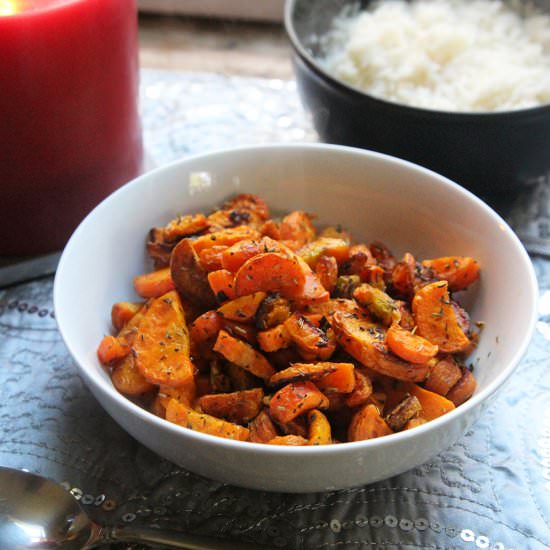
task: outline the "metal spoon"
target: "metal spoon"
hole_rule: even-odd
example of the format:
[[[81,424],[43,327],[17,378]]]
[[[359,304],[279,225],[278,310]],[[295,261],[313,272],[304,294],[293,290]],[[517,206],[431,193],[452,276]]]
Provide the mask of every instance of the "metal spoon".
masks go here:
[[[135,542],[191,550],[254,550],[267,549],[264,545],[254,545],[207,537],[190,535],[178,532],[130,526],[118,527],[102,527],[92,522],[75,498],[57,483],[37,475],[23,471],[0,467],[0,549],[6,550],[88,550],[98,545],[113,542]]]

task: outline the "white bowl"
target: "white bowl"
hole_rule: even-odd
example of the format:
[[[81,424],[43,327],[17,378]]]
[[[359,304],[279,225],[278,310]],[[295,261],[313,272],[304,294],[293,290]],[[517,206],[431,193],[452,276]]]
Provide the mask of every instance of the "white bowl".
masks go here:
[[[196,473],[228,483],[263,490],[294,492],[312,492],[357,486],[392,476],[421,464],[454,443],[474,421],[495,392],[513,372],[526,349],[534,327],[537,286],[531,261],[513,232],[497,214],[469,192],[441,176],[410,163],[381,154],[337,146],[300,144],[263,146],[228,150],[189,158],[150,172],[119,189],[92,211],[75,232],[64,251],[57,272],[54,292],[55,310],[60,331],[85,383],[110,415],[135,438],[160,455]],[[109,377],[96,358],[96,348],[103,335],[110,332],[110,306],[117,301],[134,298],[132,277],[152,268],[145,255],[145,237],[150,227],[163,224],[178,214],[209,210],[237,192],[257,193],[277,212],[301,209],[317,214],[319,224],[343,224],[357,239],[382,240],[398,255],[410,250],[418,259],[446,255],[469,255],[479,260],[483,276],[462,298],[473,318],[486,323],[476,353],[471,357],[479,387],[472,398],[452,412],[415,429],[374,440],[315,447],[280,447],[228,440],[203,434],[166,422],[129,401],[115,390]]]

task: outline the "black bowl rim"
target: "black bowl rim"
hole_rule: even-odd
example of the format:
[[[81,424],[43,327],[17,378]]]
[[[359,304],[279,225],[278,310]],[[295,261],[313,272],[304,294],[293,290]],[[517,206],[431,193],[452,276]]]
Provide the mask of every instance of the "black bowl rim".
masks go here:
[[[366,100],[383,107],[399,110],[408,115],[427,116],[448,120],[457,119],[465,119],[473,122],[527,117],[531,115],[536,116],[550,113],[550,103],[528,108],[504,111],[447,111],[417,107],[391,101],[371,95],[354,86],[336,78],[322,68],[302,44],[295,31],[293,14],[295,6],[301,0],[285,0],[284,17],[285,30],[294,49],[303,62],[320,77],[341,91],[358,100]]]

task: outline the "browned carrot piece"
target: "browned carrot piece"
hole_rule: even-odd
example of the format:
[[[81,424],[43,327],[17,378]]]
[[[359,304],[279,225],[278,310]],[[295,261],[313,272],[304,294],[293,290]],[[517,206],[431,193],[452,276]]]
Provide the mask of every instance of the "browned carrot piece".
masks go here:
[[[191,378],[185,385],[177,387],[164,386],[164,385],[159,386],[158,396],[161,400],[161,402],[164,406],[166,408],[170,399],[175,399],[186,406],[191,407],[196,399],[197,393],[197,385],[195,379]]]
[[[398,431],[404,428],[408,421],[415,417],[419,416],[422,411],[422,407],[420,402],[416,396],[412,395],[408,395],[399,403],[386,415],[385,419],[387,423],[394,431]]]
[[[427,285],[421,288],[415,293],[412,303],[412,309],[418,328],[417,333],[438,346],[440,351],[448,353],[462,352],[469,348],[472,343],[462,329],[449,297],[447,281],[439,281]]]
[[[137,276],[134,279],[134,287],[138,295],[139,295],[145,298],[155,298],[167,293],[175,288],[170,271],[169,267],[156,271]]]
[[[280,231],[280,224],[271,219],[265,221],[262,225],[260,229],[261,234],[270,238],[274,240],[281,240]]]
[[[399,380],[414,381],[424,381],[430,368],[427,364],[413,364],[405,361],[390,353],[384,343],[385,333],[380,327],[364,319],[347,316],[340,312],[336,312],[332,318],[332,326],[336,334],[338,343],[352,356],[366,366],[380,373]]]
[[[360,279],[378,289],[383,290],[385,289],[386,285],[384,278],[384,270],[380,266],[372,265],[367,265],[360,273]]]
[[[164,239],[168,242],[172,242],[181,238],[196,234],[204,230],[209,226],[206,218],[202,213],[190,215],[179,216],[168,223],[163,230]]]
[[[214,246],[202,249],[200,253],[198,254],[199,262],[204,271],[209,273],[223,268],[222,261],[223,252],[229,247],[220,245],[216,245]]]
[[[333,291],[336,286],[338,275],[338,265],[336,259],[332,256],[321,256],[317,262],[315,268],[315,272],[321,284],[329,293]]]
[[[340,298],[338,299],[332,299],[322,303],[309,305],[305,309],[310,312],[320,314],[326,318],[330,322],[335,313],[340,312],[346,316],[350,316],[366,320],[371,319],[367,312],[360,307],[355,300]]]
[[[271,445],[290,446],[304,446],[309,444],[307,439],[299,435],[286,435],[282,436],[277,436],[266,443]]]
[[[327,362],[320,362],[316,363],[294,363],[289,367],[282,370],[274,374],[268,383],[272,386],[278,386],[285,385],[290,383],[308,380],[318,380],[335,372],[343,364]]]
[[[437,278],[445,280],[449,283],[449,290],[454,291],[463,290],[479,278],[479,265],[473,258],[460,256],[447,256],[423,261],[422,265],[431,269]]]
[[[112,307],[111,314],[111,318],[113,326],[119,332],[141,308],[143,305],[143,303],[128,302],[117,302]]]
[[[190,336],[194,343],[201,343],[208,340],[216,338],[219,332],[223,327],[223,320],[217,311],[209,310],[196,318],[190,326]]]
[[[326,416],[320,410],[310,410],[307,416],[309,425],[308,436],[308,445],[323,445],[332,443],[331,426]]]
[[[373,392],[373,387],[371,379],[365,372],[355,368],[354,374],[355,378],[355,385],[352,392],[345,398],[345,405],[352,408],[367,403]]]
[[[353,290],[353,298],[375,318],[380,321],[383,325],[388,326],[395,321],[399,321],[399,312],[394,300],[385,292],[365,282]]]
[[[342,239],[324,237],[307,243],[299,249],[296,253],[314,270],[319,260],[323,256],[333,257],[338,264],[339,264],[345,261],[349,258],[350,248],[348,243]]]
[[[246,296],[239,297],[227,302],[218,309],[218,313],[225,319],[233,321],[247,323],[253,321],[259,306],[266,297],[266,292],[256,292],[256,293]]]
[[[375,405],[371,404],[367,404],[357,411],[353,416],[348,429],[348,441],[354,441],[365,440],[389,435],[393,433],[391,429],[380,415]]]
[[[251,442],[262,443],[266,443],[278,436],[276,428],[268,414],[266,409],[262,409],[259,414],[255,417],[249,425],[250,435],[249,439]]]
[[[392,278],[392,284],[396,291],[403,296],[409,296],[413,294],[415,286],[416,259],[409,253],[406,252],[402,260],[396,264],[392,271],[391,280]]]
[[[339,363],[331,363],[337,368],[332,372],[328,373],[315,381],[316,385],[325,393],[338,393],[349,394],[355,389],[356,379],[354,374],[355,368],[352,363],[347,363],[341,362]]]
[[[180,386],[189,382],[195,371],[190,359],[190,344],[188,331],[180,299],[176,291],[172,291],[154,300],[139,323],[137,334],[133,344],[133,351],[135,355],[137,368],[148,382],[155,384],[161,384],[169,386]]]
[[[422,411],[419,416],[428,421],[432,420],[455,409],[455,406],[452,401],[436,393],[426,390],[415,384],[406,384],[406,391],[417,398],[422,407]]]
[[[153,301],[153,298],[144,304],[140,309],[124,326],[120,331],[117,336],[120,339],[126,342],[131,347],[136,337],[138,326],[145,313],[148,309]]]
[[[190,429],[215,436],[244,441],[248,440],[249,434],[249,430],[239,425],[216,418],[207,414],[197,412],[176,400],[171,398],[166,408],[166,420]]]
[[[249,324],[241,323],[224,319],[223,322],[224,328],[228,333],[236,338],[243,340],[248,343],[254,345],[257,343],[256,332],[255,327]]]
[[[248,371],[262,379],[267,380],[273,375],[275,371],[266,358],[247,343],[233,337],[224,330],[220,330],[216,342],[213,348],[215,352],[219,353],[229,361]]]
[[[147,381],[141,374],[135,365],[135,361],[133,355],[129,354],[116,364],[111,375],[112,382],[116,389],[122,394],[132,396],[137,396],[152,390],[155,387]]]
[[[277,422],[283,425],[293,420],[299,415],[316,408],[326,409],[329,404],[328,400],[312,382],[305,381],[288,384],[275,393],[270,402],[270,416]]]
[[[261,349],[266,352],[274,352],[288,347],[292,342],[290,335],[284,325],[285,324],[280,324],[267,330],[258,332],[257,337],[258,344]]]
[[[296,257],[290,256],[284,253],[261,253],[249,259],[240,267],[235,276],[235,292],[236,296],[248,295],[258,291],[271,292],[280,292],[284,295],[294,296],[298,289],[303,289],[306,277],[306,273]]]
[[[398,356],[406,361],[421,364],[427,362],[438,353],[438,346],[431,343],[424,338],[404,329],[399,325],[394,322],[389,328],[386,334],[386,338],[389,349]]]
[[[166,267],[170,264],[170,255],[176,243],[169,243],[165,241],[163,228],[152,228],[149,233],[149,236],[146,245],[147,254],[154,260],[154,266],[156,270]]]
[[[190,239],[182,239],[173,250],[170,261],[171,274],[176,288],[182,297],[205,308],[212,308],[216,304],[216,300],[208,283],[206,273],[200,264],[199,258],[193,247],[192,243]]]
[[[97,350],[97,355],[100,362],[106,366],[115,361],[122,359],[130,353],[131,349],[127,342],[124,339],[109,335],[107,335],[101,341]]]
[[[229,270],[221,269],[208,273],[208,282],[212,291],[219,301],[222,302],[233,299],[235,298],[235,291],[234,276]]]
[[[291,298],[292,298],[303,307],[304,306],[310,304],[314,304],[326,302],[330,299],[330,293],[324,288],[316,274],[312,272],[305,262],[302,261],[305,274],[305,280],[302,287],[297,287],[292,291],[286,293]]]
[[[197,237],[193,242],[193,248],[198,255],[204,248],[206,248],[213,246],[230,246],[244,239],[259,239],[261,236],[257,230],[245,225],[235,227],[231,227]]]
[[[461,379],[450,389],[446,396],[451,401],[457,406],[463,403],[471,397],[475,390],[477,385],[475,378],[471,372],[464,367]]]
[[[459,381],[462,376],[462,372],[460,368],[453,357],[449,355],[438,361],[432,369],[425,383],[425,388],[430,391],[446,396],[450,389]]]
[[[293,341],[296,345],[300,353],[306,354],[307,358],[313,360],[315,359],[323,361],[328,359],[334,352],[336,348],[336,341],[331,341],[325,332],[316,326],[306,317],[298,312],[296,312],[285,321],[284,326]]]
[[[222,267],[235,273],[247,260],[260,253],[275,252],[288,253],[289,251],[284,245],[268,237],[264,237],[257,240],[246,239],[238,242],[226,249],[222,256]]]
[[[350,247],[349,252],[349,259],[341,265],[343,274],[348,275],[356,275],[361,276],[370,265],[377,265],[372,255],[368,246],[364,244],[357,244]]]
[[[257,416],[262,405],[262,401],[264,394],[261,388],[252,389],[228,393],[214,394],[204,395],[198,399],[198,404],[202,410],[206,413],[216,417],[225,419],[231,422],[243,424],[248,422]]]
[[[211,231],[216,231],[225,228],[246,225],[255,228],[260,227],[265,220],[269,217],[269,210],[265,202],[260,198],[250,194],[241,194],[231,200],[226,202],[220,210],[217,210],[208,216],[208,223]]]
[[[258,309],[255,318],[256,327],[260,330],[266,330],[282,323],[291,315],[291,305],[289,300],[281,296],[277,293],[270,293],[263,301]]]
[[[302,211],[293,211],[284,217],[280,225],[280,237],[282,240],[295,241],[300,246],[302,246],[315,238],[316,232],[309,215]]]

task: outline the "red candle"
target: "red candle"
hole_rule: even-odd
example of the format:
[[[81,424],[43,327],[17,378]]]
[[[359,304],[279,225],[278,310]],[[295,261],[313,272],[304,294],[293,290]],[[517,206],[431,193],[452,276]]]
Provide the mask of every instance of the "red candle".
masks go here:
[[[138,174],[142,160],[141,134],[137,109],[138,64],[137,59],[137,20],[135,0],[0,0],[0,255],[19,255],[49,252],[61,248],[81,219],[102,199],[116,188]]]

